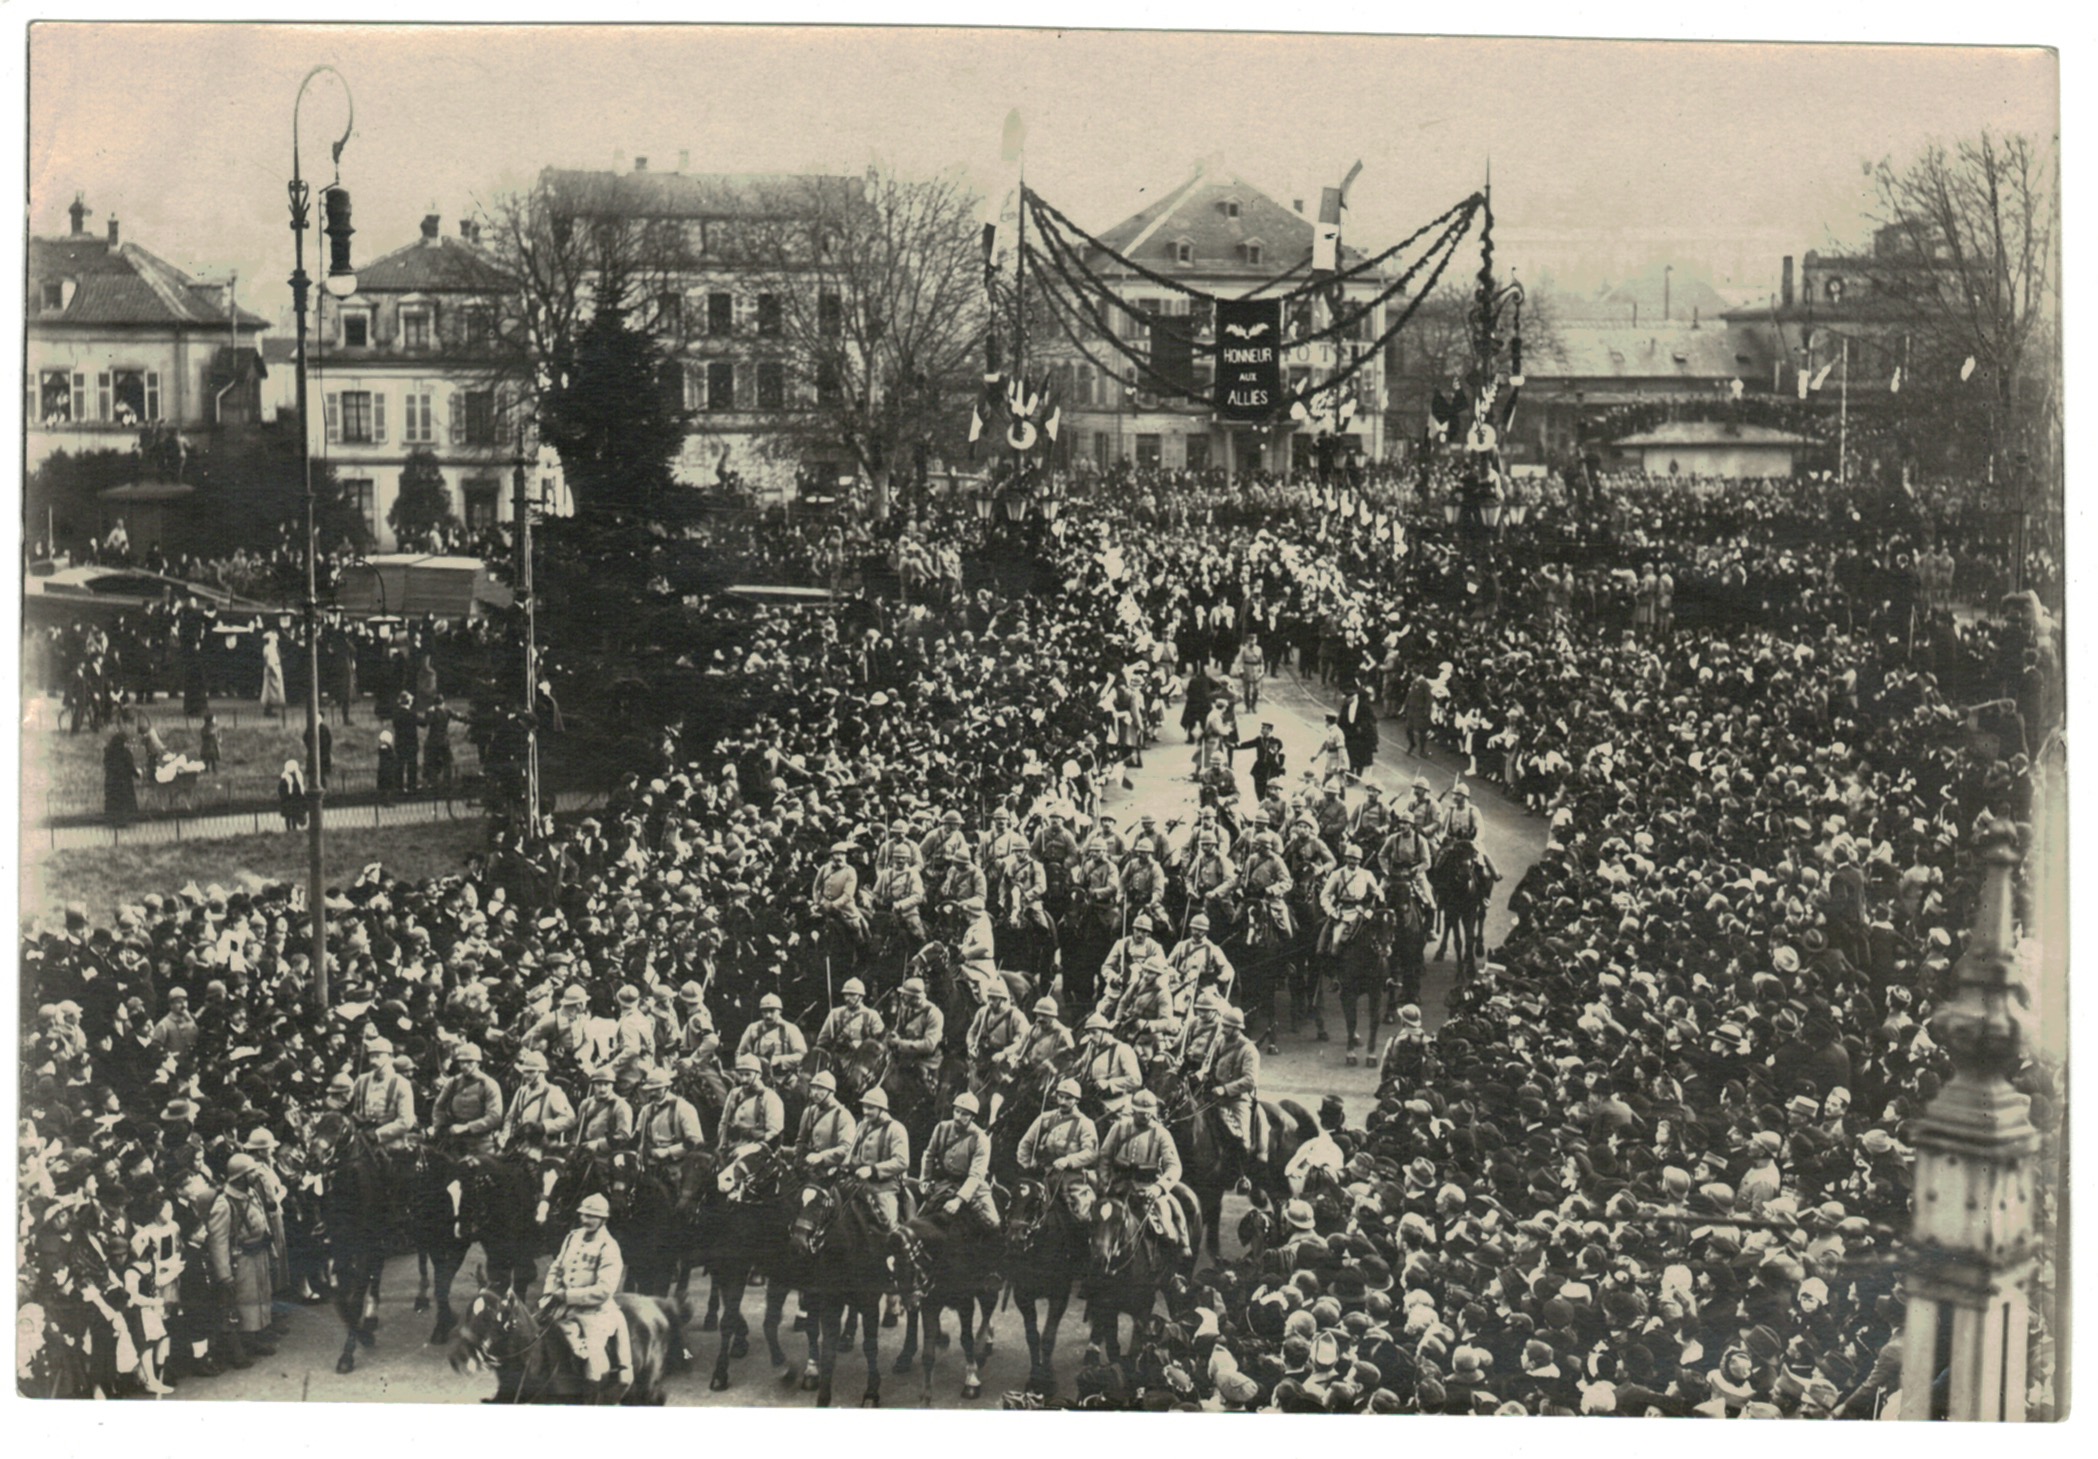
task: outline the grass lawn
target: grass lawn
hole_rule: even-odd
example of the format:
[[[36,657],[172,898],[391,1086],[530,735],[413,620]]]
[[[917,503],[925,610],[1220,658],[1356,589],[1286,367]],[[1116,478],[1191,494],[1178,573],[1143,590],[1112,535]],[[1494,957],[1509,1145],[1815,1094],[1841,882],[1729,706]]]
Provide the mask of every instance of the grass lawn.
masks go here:
[[[264,718],[253,700],[215,701],[222,755],[218,773],[200,776],[195,795],[196,810],[207,814],[215,807],[274,804],[278,777],[286,759],[305,760],[303,706],[293,705],[286,721]],[[76,734],[58,729],[56,700],[33,701],[23,731],[23,810],[26,821],[40,821],[49,816],[100,815],[104,805],[102,759],[109,732]],[[358,705],[347,725],[331,716],[333,774],[329,791],[369,792],[376,787],[378,723],[367,699]],[[169,750],[197,758],[202,721],[183,717],[180,699],[164,699],[142,707]],[[152,782],[143,743],[133,735],[134,754],[147,778],[139,787],[140,808],[150,815],[162,806],[167,793]],[[462,723],[454,722],[449,736],[458,775],[478,772],[478,759]]]
[[[134,903],[149,892],[172,893],[193,880],[201,887],[217,882],[233,891],[244,874],[267,881],[303,881],[306,863],[306,834],[294,833],[45,853],[23,869],[21,886],[23,922],[41,916],[52,926],[67,901],[85,901],[92,925],[109,925],[121,904]],[[450,874],[463,869],[466,856],[486,846],[486,828],[478,819],[377,829],[329,831],[326,846],[329,885],[345,884],[365,865],[377,860],[392,873],[413,879]]]

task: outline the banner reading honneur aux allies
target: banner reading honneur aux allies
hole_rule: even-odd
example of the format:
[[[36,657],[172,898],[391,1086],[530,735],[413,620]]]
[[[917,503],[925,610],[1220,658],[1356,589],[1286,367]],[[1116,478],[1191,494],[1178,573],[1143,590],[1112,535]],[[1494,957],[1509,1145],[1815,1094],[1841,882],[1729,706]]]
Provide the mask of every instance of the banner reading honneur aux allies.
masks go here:
[[[1280,336],[1281,332],[1281,302],[1274,299],[1216,301],[1216,415],[1225,420],[1256,422],[1270,419],[1281,406]]]

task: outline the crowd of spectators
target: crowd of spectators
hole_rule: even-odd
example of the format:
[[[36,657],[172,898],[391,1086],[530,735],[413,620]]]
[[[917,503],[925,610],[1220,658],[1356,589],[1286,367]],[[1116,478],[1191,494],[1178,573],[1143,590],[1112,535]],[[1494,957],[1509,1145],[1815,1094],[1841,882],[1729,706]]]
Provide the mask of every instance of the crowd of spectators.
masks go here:
[[[632,777],[595,816],[525,846],[505,836],[458,875],[407,884],[375,866],[328,894],[335,1002],[317,1007],[288,887],[144,894],[107,927],[79,910],[24,938],[24,1290],[41,1337],[35,1377],[64,1393],[146,1386],[136,1356],[151,1338],[121,1253],[171,1225],[204,1276],[177,1273],[171,1332],[178,1373],[246,1322],[211,1269],[213,1190],[262,1129],[284,1143],[370,1037],[389,1036],[421,1092],[468,1039],[506,1084],[523,1037],[571,986],[607,1015],[622,983],[656,1003],[693,981],[731,1041],[772,992],[804,1023],[826,1006],[809,885],[836,842],[861,863],[897,818],[923,830],[948,809],[979,830],[1003,806],[1027,827],[1055,807],[1083,809],[1109,751],[1117,689],[1133,665],[1224,654],[1253,631],[1310,680],[1431,689],[1435,731],[1549,819],[1551,844],[1514,887],[1515,930],[1434,1031],[1410,1009],[1384,1058],[1374,1107],[1323,1111],[1337,1176],[1280,1213],[1248,1254],[1181,1282],[1131,1360],[1078,1374],[1079,1407],[1872,1417],[1898,1381],[1902,1297],[1893,1246],[1905,1226],[1914,1124],[1949,1068],[1929,1030],[1973,914],[1976,846],[1995,826],[2026,820],[2055,705],[2056,652],[2041,618],[1912,635],[1903,599],[1844,584],[1901,570],[1886,537],[1829,538],[1819,500],[1774,504],[1755,527],[1670,501],[1616,539],[1467,541],[1423,529],[1398,546],[1338,514],[1315,483],[1260,481],[1170,521],[1122,497],[1088,500],[1049,539],[1062,593],[1006,598],[984,587],[906,606],[854,594],[823,614],[762,610],[707,670],[709,690],[748,705],[747,729],[702,747],[665,733],[654,772]],[[1955,674],[2021,703],[2023,742],[1980,735],[1944,686]],[[2029,1059],[2016,1075],[2052,1161],[2062,1122],[2058,1072]],[[2034,1297],[2033,1413],[2051,1405],[2050,1263]],[[1679,605],[1716,566],[1734,593],[1725,612],[1685,621]],[[773,549],[751,525],[747,551],[803,562],[824,534],[785,525]],[[1634,572],[1625,616],[1581,581]],[[1650,562],[1672,572],[1677,617],[1661,614]],[[177,985],[199,995],[193,1026],[168,1014]],[[2056,1218],[2049,1186],[2035,1206],[2044,1232]]]

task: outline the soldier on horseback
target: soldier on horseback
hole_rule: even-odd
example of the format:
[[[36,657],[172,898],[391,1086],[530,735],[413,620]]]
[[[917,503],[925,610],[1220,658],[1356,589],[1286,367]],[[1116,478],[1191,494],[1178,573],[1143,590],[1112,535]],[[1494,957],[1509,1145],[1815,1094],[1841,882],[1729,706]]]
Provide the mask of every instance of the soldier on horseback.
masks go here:
[[[1017,1069],[1027,1076],[1039,1077],[1043,1070],[1061,1068],[1076,1044],[1072,1033],[1061,1021],[1059,1008],[1055,998],[1045,994],[1034,1004],[1032,1025],[1020,1048]]]
[[[1088,1179],[1099,1155],[1099,1137],[1096,1125],[1078,1109],[1082,1090],[1076,1080],[1065,1078],[1054,1087],[1055,1107],[1038,1115],[1021,1138],[1017,1160],[1022,1170],[1041,1177],[1053,1195],[1068,1201],[1071,1185]]]
[[[1095,1011],[1086,1020],[1080,1077],[1084,1090],[1106,1106],[1126,1097],[1143,1085],[1143,1075],[1135,1052],[1116,1036],[1113,1023],[1103,1012]]]
[[[678,991],[677,1002],[682,1021],[677,1043],[681,1062],[706,1064],[718,1058],[719,1039],[712,1013],[706,1005],[704,989],[698,981],[688,981]]]
[[[1133,981],[1151,966],[1167,967],[1163,948],[1153,937],[1153,919],[1149,913],[1138,912],[1130,919],[1128,933],[1111,947],[1101,970],[1102,985],[1100,1007],[1113,1015]]]
[[[1410,786],[1410,799],[1404,807],[1409,818],[1423,837],[1429,840],[1431,861],[1436,848],[1434,841],[1441,823],[1441,815],[1432,792],[1431,784],[1425,775],[1415,775]]]
[[[626,1324],[615,1298],[624,1280],[625,1267],[618,1243],[605,1227],[611,1208],[603,1194],[587,1195],[578,1207],[579,1228],[568,1234],[549,1269],[540,1306],[551,1316],[585,1369],[586,1380],[609,1388],[623,1380],[626,1355],[619,1351]]]
[[[1209,938],[1211,919],[1207,914],[1198,912],[1188,923],[1187,936],[1177,943],[1168,956],[1168,962],[1174,971],[1176,987],[1196,991],[1212,989],[1228,1000],[1236,974],[1230,961],[1219,946]]]
[[[922,853],[916,840],[910,834],[911,828],[908,820],[898,816],[889,826],[889,835],[877,847],[874,857],[874,866],[884,869],[894,866],[908,867],[915,872],[922,867]]]
[[[548,1079],[548,1059],[538,1050],[527,1050],[518,1057],[517,1067],[522,1077],[515,1097],[505,1110],[502,1123],[502,1146],[508,1150],[519,1143],[521,1132],[536,1126],[542,1140],[563,1140],[576,1125],[576,1113],[566,1093]]]
[[[807,1043],[799,1027],[785,1019],[783,1001],[777,993],[766,993],[760,1000],[760,1019],[746,1028],[738,1047],[737,1062],[740,1069],[744,1057],[756,1057],[760,1062],[760,1067],[776,1081],[797,1070],[807,1054]]]
[[[735,1068],[736,1086],[730,1093],[722,1113],[718,1143],[723,1168],[722,1188],[731,1193],[740,1188],[743,1167],[751,1156],[775,1144],[784,1132],[784,1107],[777,1092],[763,1082],[764,1062],[752,1053],[737,1057]]]
[[[1010,1085],[1031,1029],[1026,1016],[1012,1005],[1009,989],[1001,979],[986,987],[987,1001],[977,1013],[967,1032],[965,1046],[970,1062],[970,1089],[990,1108],[985,1123],[995,1121],[1006,1088]]]
[[[580,985],[570,984],[562,994],[557,1008],[538,1021],[525,1036],[524,1046],[541,1050],[554,1060],[567,1060],[586,1073],[596,1060],[596,1051],[588,1022],[588,995]]]
[[[371,1067],[355,1081],[349,1111],[359,1125],[366,1129],[382,1150],[397,1153],[406,1150],[417,1128],[414,1088],[394,1067],[392,1042],[382,1037],[370,1040],[365,1046]]]
[[[1320,952],[1330,955],[1338,954],[1365,928],[1369,915],[1381,898],[1374,876],[1363,867],[1363,851],[1359,845],[1350,842],[1344,849],[1342,866],[1327,877],[1320,894],[1320,907],[1327,920],[1320,939]]]
[[[1106,1173],[1109,1190],[1135,1202],[1140,1197],[1154,1226],[1177,1243],[1183,1258],[1192,1257],[1192,1245],[1179,1204],[1172,1194],[1182,1175],[1182,1162],[1172,1136],[1159,1121],[1159,1100],[1148,1090],[1138,1090],[1129,1104],[1127,1113],[1117,1120],[1102,1139],[1096,1164]]]
[[[1257,1100],[1261,1057],[1257,1046],[1245,1035],[1245,1019],[1240,1009],[1226,1004],[1220,1011],[1218,1032],[1196,1082],[1197,1088],[1211,1099],[1221,1127],[1236,1141],[1245,1166],[1264,1161],[1264,1127]]]
[[[828,1070],[818,1072],[810,1081],[808,1105],[803,1111],[792,1151],[813,1174],[826,1175],[844,1166],[850,1158],[858,1133],[858,1124],[851,1112],[837,1097],[837,1080]]]
[[[634,1128],[633,1110],[628,1101],[616,1092],[614,1078],[610,1066],[601,1066],[590,1074],[590,1094],[585,1098],[576,1122],[576,1150],[580,1153],[606,1155],[623,1148],[631,1141]]]
[[[1392,830],[1379,849],[1377,859],[1394,899],[1401,889],[1410,892],[1419,908],[1426,909],[1433,905],[1428,876],[1430,861],[1429,843],[1415,823],[1409,806],[1394,812]]]
[[[471,1042],[459,1045],[453,1054],[454,1073],[441,1087],[433,1103],[429,1133],[434,1142],[457,1153],[471,1165],[495,1153],[496,1131],[501,1128],[504,1102],[500,1085],[482,1070],[482,1050]]]
[[[989,1182],[990,1137],[974,1123],[981,1107],[975,1094],[963,1092],[953,1101],[951,1118],[936,1125],[921,1163],[920,1182],[928,1191],[927,1204],[949,1219],[967,1208],[985,1231],[997,1231],[1001,1224]]]
[[[928,1000],[925,982],[916,976],[905,979],[899,990],[900,1001],[896,1028],[887,1035],[890,1048],[916,1075],[929,1092],[937,1086],[944,1035],[944,1013],[937,1005]]]
[[[873,886],[871,899],[874,910],[895,920],[908,934],[914,944],[924,942],[925,934],[921,911],[926,897],[917,860],[919,852],[906,835],[900,835],[885,843],[883,855]]]
[[[1168,1059],[1177,1042],[1192,1002],[1192,986],[1180,984],[1170,963],[1158,958],[1142,963],[1115,1006],[1114,1021],[1117,1029],[1131,1033],[1131,1042],[1148,1063]]]
[[[1500,876],[1484,846],[1478,842],[1479,817],[1471,803],[1469,788],[1460,782],[1451,792],[1452,802],[1442,817],[1440,827],[1443,857],[1451,856],[1461,845],[1477,856],[1483,866],[1489,880],[1497,882]]]
[[[850,863],[851,843],[842,841],[832,844],[828,862],[816,872],[811,891],[810,912],[825,923],[841,931],[850,944],[858,944],[866,930],[865,918],[860,907],[858,874]]]
[[[858,977],[848,978],[841,988],[843,1004],[828,1014],[816,1038],[815,1047],[835,1065],[846,1061],[866,1042],[881,1039],[886,1029],[880,1014],[865,1003],[865,986]]]
[[[898,1229],[900,1222],[899,1198],[902,1181],[909,1171],[910,1159],[908,1134],[903,1125],[890,1117],[888,1094],[877,1086],[861,1097],[862,1118],[847,1153],[846,1162],[870,1201],[870,1216],[875,1217],[878,1229],[887,1234]]]
[[[1120,869],[1120,888],[1127,906],[1133,910],[1141,909],[1157,917],[1164,917],[1167,877],[1164,869],[1149,849],[1141,847],[1131,850],[1123,860]]]
[[[672,1090],[669,1071],[661,1066],[651,1066],[642,1079],[643,1103],[635,1118],[638,1135],[637,1148],[643,1168],[659,1172],[675,1166],[687,1152],[702,1147],[704,1139],[698,1114],[690,1102]]]

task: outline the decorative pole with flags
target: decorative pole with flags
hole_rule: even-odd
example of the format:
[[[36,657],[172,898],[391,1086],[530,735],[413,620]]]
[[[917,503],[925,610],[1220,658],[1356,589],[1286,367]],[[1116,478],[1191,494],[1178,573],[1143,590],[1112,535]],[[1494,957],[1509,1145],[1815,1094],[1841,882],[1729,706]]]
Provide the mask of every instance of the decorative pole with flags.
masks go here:
[[[1001,145],[1001,159],[1015,166],[1018,210],[1012,359],[1010,368],[1012,380],[1025,381],[1025,291],[1026,281],[1027,213],[1024,165],[1025,125],[1018,108],[1009,111],[1004,126]],[[1013,444],[1013,487],[1018,488],[1024,468],[1025,453],[1016,440]]]

